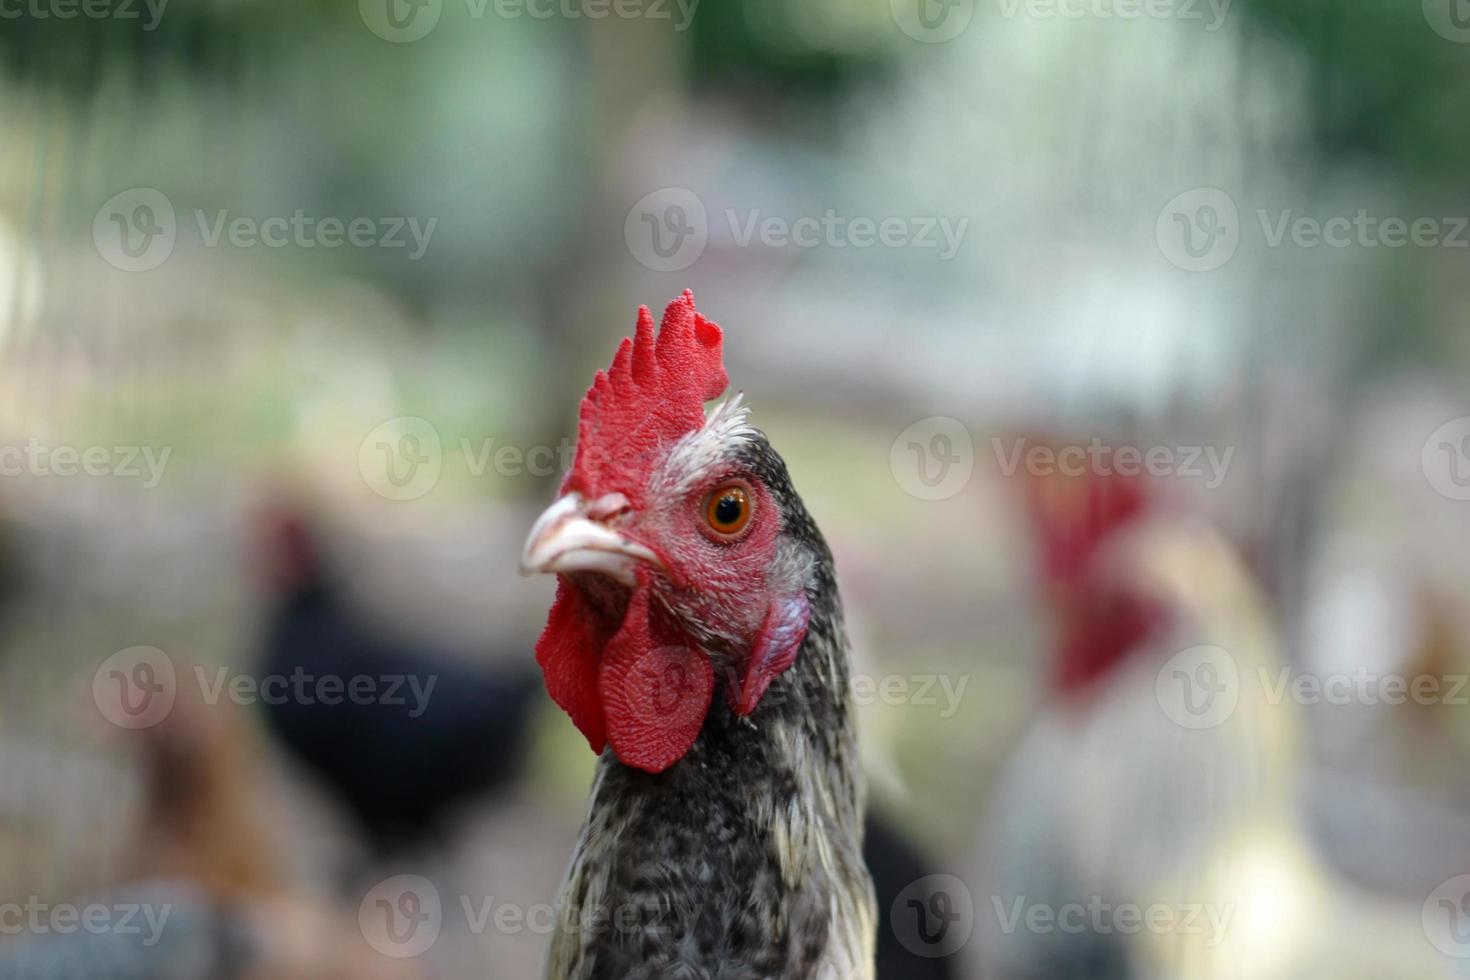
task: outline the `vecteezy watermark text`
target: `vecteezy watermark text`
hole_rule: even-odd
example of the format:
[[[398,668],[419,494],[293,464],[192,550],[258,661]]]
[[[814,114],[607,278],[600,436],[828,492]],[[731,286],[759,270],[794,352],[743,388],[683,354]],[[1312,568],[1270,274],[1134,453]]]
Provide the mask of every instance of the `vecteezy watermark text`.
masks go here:
[[[675,32],[684,32],[690,27],[701,0],[464,0],[465,12],[471,20],[483,20],[489,12],[503,20],[577,20],[599,21],[611,18],[626,20],[671,21]],[[409,43],[420,40],[433,31],[443,15],[445,0],[359,0],[359,11],[364,23],[371,32],[384,40],[396,43]]]
[[[732,239],[737,247],[744,248],[755,242],[764,247],[809,249],[819,247],[864,249],[878,247],[893,249],[907,248],[937,250],[940,261],[948,261],[959,251],[969,224],[969,218],[932,215],[910,217],[888,216],[880,219],[861,216],[848,218],[829,208],[821,215],[800,216],[793,219],[753,209],[743,213],[735,209],[727,209],[724,213]]]
[[[504,935],[550,935],[554,932],[594,936],[612,933],[631,936],[654,936],[669,928],[670,910],[658,901],[620,903],[613,905],[599,903],[554,905],[546,902],[519,903],[493,895],[460,894],[448,903],[432,881],[420,875],[404,874],[381,881],[365,894],[359,905],[358,920],[362,934],[378,953],[395,958],[413,958],[425,953],[436,943],[449,917],[457,917],[470,934],[478,936],[492,931]]]
[[[1215,32],[1223,25],[1233,0],[994,0],[1002,19],[1011,20],[1022,18],[1037,20],[1078,20],[1089,19],[1106,21],[1167,20],[1204,23],[1206,32]],[[918,41],[937,44],[951,41],[966,31],[974,19],[979,0],[890,0],[891,13],[894,21],[905,34]]]
[[[394,216],[358,216],[349,218],[313,215],[298,207],[287,214],[259,216],[237,214],[229,209],[199,209],[190,211],[200,247],[210,249],[226,246],[240,250],[293,248],[404,250],[409,261],[419,261],[427,251],[438,222],[438,217]],[[172,201],[156,188],[138,187],[123,191],[106,200],[94,216],[92,230],[94,243],[103,260],[125,272],[144,272],[158,267],[172,255],[179,237],[180,222]]]
[[[0,20],[30,19],[35,20],[71,20],[79,17],[90,20],[142,21],[141,29],[149,33],[158,27],[169,0],[0,0]]]
[[[195,666],[193,672],[207,704],[216,704],[227,696],[229,701],[243,705],[262,703],[269,705],[293,704],[334,706],[344,704],[403,707],[407,718],[419,718],[425,712],[438,680],[438,675],[392,674],[312,674],[297,666],[290,674],[275,673],[258,676],[231,673],[228,667],[217,667],[210,678],[203,666]]]
[[[1293,673],[1289,667],[1279,667],[1273,675],[1262,667],[1259,672],[1268,703],[1277,704],[1287,701],[1306,706],[1322,704],[1336,706],[1359,705],[1369,706],[1380,705],[1396,706],[1411,703],[1423,706],[1441,705],[1462,707],[1470,706],[1470,676],[1459,674],[1438,675],[1432,674],[1409,675],[1371,671],[1361,666],[1353,670],[1328,673]]]
[[[472,18],[484,17],[488,5],[500,19],[514,20],[526,17],[538,20],[605,20],[611,18],[629,20],[671,21],[675,32],[683,33],[691,26],[701,0],[465,0]]]
[[[992,903],[1002,932],[1008,935],[1021,931],[1042,935],[1058,932],[1071,935],[1092,934],[1096,935],[1115,934],[1204,935],[1206,946],[1214,947],[1222,942],[1235,913],[1234,904],[1156,902],[1143,905],[1127,902],[1113,903],[1098,895],[1091,896],[1085,901],[1054,905],[1029,901],[1024,894],[1008,901],[997,895],[992,897]]]
[[[1090,19],[1132,21],[1142,19],[1155,20],[1204,21],[1204,31],[1212,33],[1219,30],[1228,15],[1232,0],[996,0],[1002,16],[1009,21],[1021,16],[1033,19],[1053,19],[1076,20]]]
[[[425,254],[438,221],[436,216],[422,222],[416,217],[357,217],[347,221],[334,217],[315,218],[298,207],[288,216],[271,216],[262,219],[248,216],[233,216],[228,209],[216,210],[212,218],[202,208],[193,212],[202,243],[208,248],[218,247],[222,239],[235,248],[246,249],[261,246],[268,248],[298,247],[335,249],[346,245],[358,249],[377,248],[390,249],[411,248],[407,256],[410,261],[417,261]]]
[[[359,445],[358,460],[359,473],[369,488],[385,499],[403,501],[418,499],[432,491],[442,477],[447,455],[437,427],[426,419],[415,416],[397,416],[380,423],[370,430]],[[564,438],[555,445],[522,446],[493,437],[473,438],[461,435],[458,442],[463,467],[471,478],[479,479],[491,474],[501,478],[550,477],[569,470],[576,449],[572,440]]]
[[[1254,215],[1265,248],[1329,249],[1470,249],[1470,215],[1383,215],[1362,207],[1349,214],[1318,216],[1298,213],[1293,209],[1256,209]],[[1207,272],[1221,268],[1232,259],[1251,224],[1243,222],[1235,200],[1220,188],[1202,187],[1185,191],[1171,200],[1158,215],[1155,228],[1157,246],[1169,262],[1186,271]]]
[[[13,936],[70,935],[80,933],[95,935],[141,935],[140,943],[146,947],[156,946],[172,911],[171,904],[157,905],[125,902],[111,903],[94,902],[79,906],[68,903],[49,904],[32,894],[24,903],[8,902],[0,903],[0,935]]]
[[[1411,704],[1423,707],[1444,706],[1461,708],[1470,706],[1470,674],[1408,674],[1370,670],[1364,666],[1338,671],[1297,670],[1285,665],[1254,664],[1253,669],[1243,670],[1233,655],[1220,646],[1200,645],[1175,653],[1157,670],[1155,684],[1156,699],[1167,717],[1181,727],[1200,731],[1217,727],[1232,718],[1250,684],[1254,703],[1276,707],[1288,703],[1304,707],[1395,706]]]
[[[138,479],[144,489],[154,489],[162,481],[173,447],[129,446],[93,446],[49,445],[33,435],[24,445],[0,445],[0,477],[15,477],[26,475],[42,478],[70,478],[74,477]]]
[[[969,217],[937,215],[846,215],[831,207],[820,214],[782,215],[759,208],[723,210],[724,225],[712,225],[703,200],[689,188],[659,188],[635,202],[625,219],[625,242],[636,261],[653,271],[668,272],[687,270],[701,258],[713,234],[722,234],[731,246],[742,249],[754,246],[774,250],[914,249],[934,252],[940,261],[950,261],[961,249],[969,224]]]
[[[957,713],[970,679],[970,675],[928,674],[888,674],[878,675],[855,673],[850,680],[853,702],[860,706],[877,705],[926,708],[939,708],[938,718],[949,719]],[[773,699],[781,698],[778,693]]]
[[[215,705],[227,700],[236,704],[371,705],[400,709],[406,719],[419,719],[426,711],[438,681],[438,674],[363,674],[313,673],[299,667],[288,673],[243,674],[222,665],[211,670],[196,664],[190,673],[204,704]],[[112,654],[95,669],[92,681],[93,702],[106,720],[125,729],[143,729],[155,726],[170,716],[179,691],[180,675],[171,657],[155,646],[133,646]]]
[[[1075,477],[1086,475],[1131,477],[1144,475],[1204,480],[1205,489],[1217,489],[1225,478],[1235,451],[1234,445],[1221,450],[1213,446],[1111,446],[1094,436],[1086,446],[1077,444],[1058,446],[1040,444],[1028,445],[1026,438],[1015,438],[1006,446],[1006,439],[992,438],[992,449],[1002,476],[1013,477],[1023,467],[1028,474],[1040,477],[1056,475]]]

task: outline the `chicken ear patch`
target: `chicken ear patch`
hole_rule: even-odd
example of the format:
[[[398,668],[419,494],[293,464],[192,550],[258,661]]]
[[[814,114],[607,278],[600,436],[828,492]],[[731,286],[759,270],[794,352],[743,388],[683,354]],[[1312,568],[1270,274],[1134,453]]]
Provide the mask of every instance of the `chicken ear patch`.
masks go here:
[[[765,620],[749,655],[738,692],[732,691],[732,710],[739,716],[749,715],[755,708],[773,680],[793,665],[805,635],[810,617],[810,606],[804,590],[787,595],[779,596],[771,602]]]
[[[687,753],[703,726],[713,696],[713,669],[706,652],[693,646],[674,625],[650,607],[649,587],[641,583],[632,593],[623,623],[603,652],[599,684],[609,740],[621,763],[652,773],[663,772]]]
[[[583,594],[563,577],[558,575],[557,594],[546,625],[536,645],[536,659],[542,670],[548,693],[554,702],[564,710],[587,739],[594,753],[601,753],[607,741],[604,713],[598,689],[598,665],[608,638]]]

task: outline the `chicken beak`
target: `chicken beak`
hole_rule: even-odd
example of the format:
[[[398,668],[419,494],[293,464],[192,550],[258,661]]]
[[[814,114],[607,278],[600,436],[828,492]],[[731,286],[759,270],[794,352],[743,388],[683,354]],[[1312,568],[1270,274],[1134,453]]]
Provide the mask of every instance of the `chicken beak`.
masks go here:
[[[627,500],[619,495],[607,495],[589,503],[575,492],[560,498],[539,517],[531,529],[521,557],[520,568],[522,574],[588,572],[604,575],[630,587],[636,584],[636,563],[640,561],[656,565],[662,565],[653,551],[609,526],[607,522],[628,510]]]

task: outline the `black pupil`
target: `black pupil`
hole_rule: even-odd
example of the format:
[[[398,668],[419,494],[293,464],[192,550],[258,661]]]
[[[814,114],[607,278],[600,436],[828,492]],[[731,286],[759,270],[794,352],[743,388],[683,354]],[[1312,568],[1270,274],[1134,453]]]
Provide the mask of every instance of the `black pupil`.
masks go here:
[[[715,518],[717,523],[724,525],[732,524],[738,521],[742,513],[742,501],[736,496],[732,494],[724,496],[717,501],[715,508]]]

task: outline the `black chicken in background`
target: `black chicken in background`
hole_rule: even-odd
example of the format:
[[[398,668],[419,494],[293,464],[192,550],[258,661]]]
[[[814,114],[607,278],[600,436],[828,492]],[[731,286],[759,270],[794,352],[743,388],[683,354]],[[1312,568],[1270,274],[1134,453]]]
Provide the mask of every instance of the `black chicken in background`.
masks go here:
[[[366,622],[350,604],[305,519],[296,511],[274,510],[259,527],[274,597],[267,615],[260,675],[267,728],[284,749],[331,791],[364,833],[375,858],[381,861],[444,843],[461,808],[503,790],[516,774],[527,740],[527,724],[541,684],[534,670],[498,670],[406,638],[388,636]]]
[[[931,861],[880,812],[870,809],[865,822],[863,856],[873,880],[877,899],[878,927],[876,949],[876,980],[956,980],[955,956],[922,956],[906,947],[900,939],[900,927],[893,922],[893,916],[908,914],[909,909],[893,907],[895,903],[911,884],[937,872]]]
[[[17,550],[14,539],[14,527],[4,505],[4,501],[0,499],[0,616],[10,610],[21,586],[20,575],[17,560]]]

